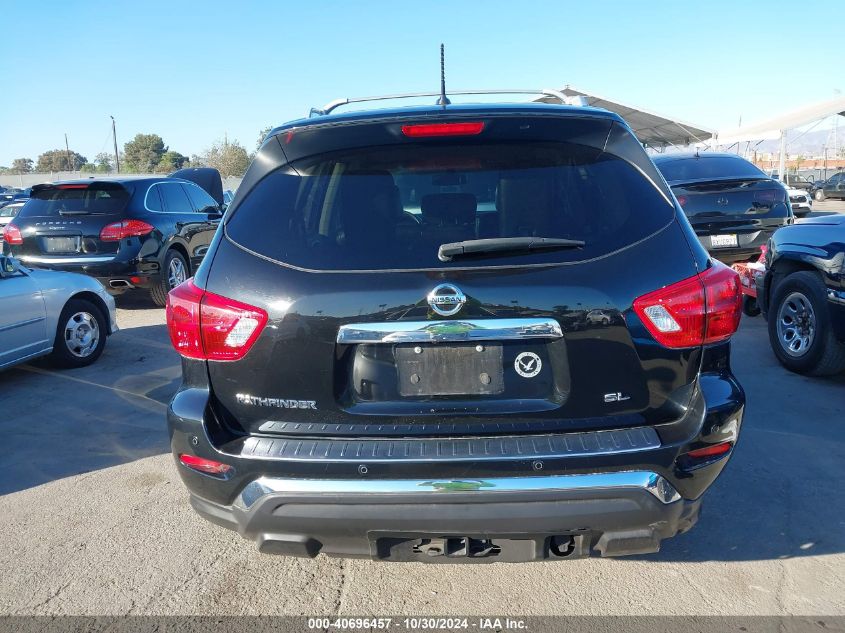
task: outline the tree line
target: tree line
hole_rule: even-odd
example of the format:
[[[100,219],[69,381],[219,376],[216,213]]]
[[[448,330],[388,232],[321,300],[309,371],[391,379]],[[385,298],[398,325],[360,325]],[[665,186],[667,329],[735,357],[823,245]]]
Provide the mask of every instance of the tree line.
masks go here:
[[[251,153],[236,140],[231,142],[227,137],[214,143],[199,155],[186,156],[169,148],[160,135],[140,133],[124,145],[123,150],[119,155],[120,171],[126,173],[169,173],[182,168],[207,166],[217,168],[223,177],[242,176],[256,153]],[[40,154],[35,162],[32,158],[16,158],[10,167],[0,166],[0,174],[13,174],[42,173],[64,171],[79,171],[85,173],[112,173],[116,171],[114,155],[106,152],[98,153],[92,161],[79,153],[68,149],[53,149]],[[258,149],[271,128],[267,127],[260,131],[256,149]]]

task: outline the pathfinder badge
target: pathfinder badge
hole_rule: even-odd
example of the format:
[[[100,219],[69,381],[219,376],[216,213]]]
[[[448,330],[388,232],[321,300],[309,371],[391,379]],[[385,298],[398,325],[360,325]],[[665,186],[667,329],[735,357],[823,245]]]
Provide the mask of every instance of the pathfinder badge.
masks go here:
[[[277,398],[258,397],[247,394],[236,394],[236,399],[238,403],[253,406],[272,407],[288,409],[317,409],[315,401]]]

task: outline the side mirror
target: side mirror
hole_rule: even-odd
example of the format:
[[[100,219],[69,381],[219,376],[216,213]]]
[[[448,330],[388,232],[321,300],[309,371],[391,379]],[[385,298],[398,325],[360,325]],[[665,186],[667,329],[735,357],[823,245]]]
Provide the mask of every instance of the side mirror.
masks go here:
[[[210,208],[207,214],[208,220],[220,220],[223,216],[223,215],[222,211],[218,210],[212,210]]]
[[[20,264],[16,259],[3,255],[5,256],[0,256],[0,278],[5,278],[14,275],[20,271]]]

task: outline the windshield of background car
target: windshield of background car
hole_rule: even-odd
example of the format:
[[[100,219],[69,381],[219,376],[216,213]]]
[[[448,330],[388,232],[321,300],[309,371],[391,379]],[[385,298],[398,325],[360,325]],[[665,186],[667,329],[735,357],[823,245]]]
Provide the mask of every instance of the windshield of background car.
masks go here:
[[[626,160],[596,148],[571,143],[467,144],[438,143],[434,145],[400,145],[343,152],[302,160],[269,173],[244,197],[227,223],[227,236],[236,243],[272,259],[308,270],[385,270],[571,262],[602,256],[637,242],[666,226],[674,218],[674,208],[654,182]],[[503,256],[499,254],[442,263],[436,255],[441,244],[468,240],[524,236],[573,239],[586,241],[584,248]]]
[[[84,186],[66,185],[60,185],[34,190],[30,199],[26,203],[19,214],[21,218],[34,217],[59,217],[64,212],[98,214],[113,214],[122,212],[126,206],[130,197],[130,192],[124,187],[117,183],[98,183]]]
[[[697,158],[693,157],[686,158],[670,159],[655,162],[658,168],[668,182],[680,182],[712,179],[745,178],[753,179],[767,178],[766,174],[751,163],[739,157],[713,156],[702,156]]]

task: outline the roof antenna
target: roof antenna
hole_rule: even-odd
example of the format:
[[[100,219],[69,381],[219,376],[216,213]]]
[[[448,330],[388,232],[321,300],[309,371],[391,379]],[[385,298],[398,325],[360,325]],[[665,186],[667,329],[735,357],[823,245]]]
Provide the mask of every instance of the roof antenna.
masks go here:
[[[440,49],[441,84],[441,92],[439,100],[437,101],[437,105],[444,107],[452,103],[451,102],[446,95],[445,80],[445,59],[444,44],[441,42]]]

